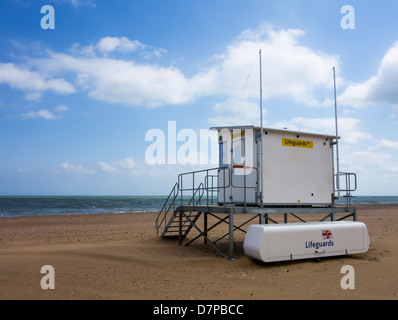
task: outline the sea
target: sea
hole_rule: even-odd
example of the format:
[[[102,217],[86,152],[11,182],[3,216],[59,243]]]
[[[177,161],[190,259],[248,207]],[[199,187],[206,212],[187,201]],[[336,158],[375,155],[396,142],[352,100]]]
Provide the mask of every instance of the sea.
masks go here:
[[[51,215],[97,214],[106,213],[146,212],[155,211],[160,211],[164,204],[167,198],[166,196],[0,196],[0,217],[36,216]],[[398,196],[356,196],[351,198],[352,205],[361,204],[379,204],[398,203]],[[345,204],[347,199],[341,198],[337,203]]]

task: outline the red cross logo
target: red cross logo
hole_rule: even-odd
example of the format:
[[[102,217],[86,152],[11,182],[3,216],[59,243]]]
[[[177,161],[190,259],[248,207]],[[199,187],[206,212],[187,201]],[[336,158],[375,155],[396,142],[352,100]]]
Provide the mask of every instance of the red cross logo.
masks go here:
[[[322,230],[322,236],[324,240],[333,238],[332,233],[330,230]]]

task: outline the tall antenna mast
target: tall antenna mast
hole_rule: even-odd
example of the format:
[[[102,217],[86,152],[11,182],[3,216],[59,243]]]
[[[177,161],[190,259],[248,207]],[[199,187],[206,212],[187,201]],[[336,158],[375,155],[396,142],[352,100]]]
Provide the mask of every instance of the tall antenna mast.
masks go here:
[[[259,186],[258,187],[260,191],[260,204],[264,203],[263,202],[263,152],[263,121],[262,108],[263,110],[262,103],[262,69],[261,52],[261,48],[259,51],[260,77],[260,113],[261,133],[261,141],[260,150],[261,154],[260,161],[260,177],[261,185]]]
[[[338,127],[337,108],[336,88],[336,82],[335,67],[333,67],[334,83],[334,90],[335,110],[335,121],[336,139],[336,143],[335,141],[336,147],[336,160],[337,166],[336,179],[336,183],[338,194],[336,199],[339,199],[340,197],[340,183],[339,172],[340,174],[339,167],[339,156],[338,139],[339,141],[338,132]]]

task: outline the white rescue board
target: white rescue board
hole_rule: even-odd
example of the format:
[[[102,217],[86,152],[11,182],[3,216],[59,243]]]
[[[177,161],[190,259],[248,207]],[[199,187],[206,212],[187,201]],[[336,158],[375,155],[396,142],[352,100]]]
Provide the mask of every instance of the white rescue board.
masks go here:
[[[247,256],[266,262],[314,258],[352,254],[363,253],[367,252],[369,248],[369,238],[367,228],[365,224],[361,222],[349,221],[335,221],[331,222],[292,223],[282,224],[262,224],[250,225],[247,230],[244,242],[244,251]]]

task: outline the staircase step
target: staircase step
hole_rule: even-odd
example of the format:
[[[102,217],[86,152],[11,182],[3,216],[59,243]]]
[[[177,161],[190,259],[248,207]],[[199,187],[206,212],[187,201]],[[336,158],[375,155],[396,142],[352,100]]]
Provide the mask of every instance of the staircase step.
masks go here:
[[[180,212],[180,208],[177,208],[172,215],[166,225],[161,235],[162,238],[166,237],[179,236],[180,220],[179,222],[180,216],[179,217]],[[184,238],[189,232],[192,228],[192,226],[190,222],[191,220],[194,224],[201,214],[202,213],[196,212],[189,212],[189,213],[186,217],[185,214],[182,218],[181,225],[181,233]]]

